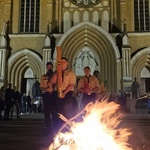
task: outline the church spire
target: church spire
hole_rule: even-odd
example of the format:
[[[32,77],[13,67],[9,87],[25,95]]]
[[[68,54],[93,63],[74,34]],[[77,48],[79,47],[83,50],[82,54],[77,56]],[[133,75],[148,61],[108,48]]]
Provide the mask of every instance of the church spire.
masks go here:
[[[47,26],[47,30],[46,35],[50,36],[51,32],[51,29],[52,23],[48,22],[50,21],[48,19]]]
[[[46,68],[45,67],[47,62],[52,61],[51,58],[52,60],[52,54],[51,50],[52,52],[51,40],[52,36],[53,36],[51,32],[51,22],[50,24],[49,19],[47,23],[46,35],[44,40],[43,55],[43,65],[44,63],[43,67],[44,65],[43,72],[44,74],[46,70]]]
[[[126,19],[124,19],[123,24],[123,34],[127,34],[127,26]]]
[[[129,46],[129,39],[127,31],[127,26],[126,19],[124,19],[123,24],[123,33],[122,42],[123,46]]]
[[[51,47],[51,36],[52,38],[51,29],[51,22],[50,24],[48,19],[47,25],[47,29],[45,38],[44,47]]]
[[[3,23],[2,34],[2,36],[5,36],[6,34],[7,25],[4,21]]]
[[[1,47],[5,47],[6,45],[6,33],[7,25],[4,21],[2,31],[2,36],[0,40],[0,45]]]

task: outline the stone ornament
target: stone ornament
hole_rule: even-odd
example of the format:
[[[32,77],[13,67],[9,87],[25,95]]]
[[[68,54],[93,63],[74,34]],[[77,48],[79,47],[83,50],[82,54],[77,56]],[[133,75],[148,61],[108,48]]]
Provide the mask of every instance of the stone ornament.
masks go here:
[[[79,6],[89,6],[98,4],[100,1],[101,0],[71,0],[73,3]]]

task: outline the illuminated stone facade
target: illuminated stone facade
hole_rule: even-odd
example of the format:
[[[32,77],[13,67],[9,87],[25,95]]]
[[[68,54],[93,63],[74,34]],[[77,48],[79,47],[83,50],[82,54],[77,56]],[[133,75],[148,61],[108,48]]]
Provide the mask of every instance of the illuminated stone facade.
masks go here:
[[[38,32],[20,32],[21,0],[4,0],[0,2],[0,60],[0,85],[7,85],[9,81],[14,85],[16,85],[21,92],[28,92],[27,85],[27,79],[39,80],[41,76],[45,71],[45,65],[47,61],[51,61],[56,65],[56,55],[55,46],[60,45],[62,49],[62,55],[69,59],[69,67],[74,70],[78,78],[83,75],[83,68],[87,65],[91,67],[92,71],[99,70],[101,75],[101,81],[106,81],[107,87],[109,92],[116,92],[119,90],[128,91],[135,76],[141,85],[141,93],[146,92],[145,79],[150,77],[150,31],[139,32],[135,31],[134,16],[134,0],[122,0],[118,1],[114,0],[99,0],[95,1],[89,0],[84,3],[79,3],[79,1],[67,0],[39,0],[40,4],[39,13],[39,28]]]

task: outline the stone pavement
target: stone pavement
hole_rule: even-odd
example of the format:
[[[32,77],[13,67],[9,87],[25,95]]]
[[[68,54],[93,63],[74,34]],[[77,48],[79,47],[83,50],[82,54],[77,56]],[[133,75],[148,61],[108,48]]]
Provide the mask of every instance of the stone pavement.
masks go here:
[[[21,119],[17,119],[13,118],[13,120],[6,121],[2,120],[0,120],[0,150],[48,150],[49,145],[52,141],[52,139],[51,135],[46,135],[46,128],[44,122],[44,118],[43,114],[38,113],[38,114],[21,115]],[[126,127],[131,127],[134,133],[132,137],[130,139],[130,143],[135,147],[137,147],[133,150],[150,150],[150,114],[126,114],[126,118],[123,123]]]
[[[46,128],[44,123],[43,114],[33,114],[29,115],[23,115],[22,114],[21,119],[17,119],[13,118],[12,120],[6,121],[1,120],[0,123],[0,150],[47,150],[52,140],[50,136],[46,134]]]

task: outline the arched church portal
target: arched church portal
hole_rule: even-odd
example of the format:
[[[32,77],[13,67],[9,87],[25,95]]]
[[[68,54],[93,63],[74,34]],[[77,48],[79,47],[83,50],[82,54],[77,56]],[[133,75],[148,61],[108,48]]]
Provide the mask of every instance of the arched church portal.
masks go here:
[[[148,48],[145,48],[139,51],[135,54],[131,60],[131,64],[132,78],[133,80],[136,76],[138,82],[140,83],[140,93],[141,95],[145,93],[146,92],[150,92],[150,47],[146,47]]]
[[[101,79],[104,83],[106,80],[107,86],[109,91],[117,91],[117,88],[120,88],[120,83],[117,83],[117,77],[119,76],[117,73],[118,68],[120,64],[120,55],[119,51],[116,46],[115,42],[111,35],[105,30],[101,27],[89,22],[82,22],[73,27],[66,32],[61,38],[57,44],[59,46],[61,46],[62,50],[62,55],[68,58],[69,62],[69,67],[73,69],[76,73],[77,76],[83,75],[83,67],[86,65],[90,65],[91,68],[92,66],[92,72],[96,69],[100,71],[101,77]],[[56,59],[56,50],[54,53],[54,59]]]
[[[10,57],[8,63],[9,63],[8,74],[8,82],[13,84],[13,86],[17,86],[17,89],[21,92],[26,94],[31,92],[31,84],[35,82],[35,81],[41,77],[42,70],[41,68],[42,60],[40,56],[38,54],[31,50],[27,49],[24,49],[17,52]],[[30,82],[29,82],[28,80],[30,80]],[[29,89],[27,88],[30,87]],[[32,83],[31,81],[32,79]],[[30,85],[28,84],[30,83]]]

